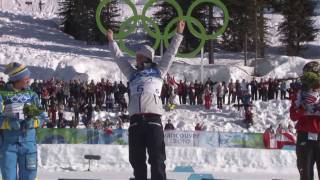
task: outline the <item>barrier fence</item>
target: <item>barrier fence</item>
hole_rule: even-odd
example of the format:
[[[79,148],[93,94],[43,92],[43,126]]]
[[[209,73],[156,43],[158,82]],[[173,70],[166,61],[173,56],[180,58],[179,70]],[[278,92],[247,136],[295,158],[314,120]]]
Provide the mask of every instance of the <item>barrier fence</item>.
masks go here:
[[[164,138],[167,146],[183,146],[215,148],[221,147],[240,148],[274,149],[281,149],[294,150],[295,139],[294,135],[291,135],[293,140],[282,134],[256,133],[238,133],[220,132],[198,131],[165,131]],[[38,144],[103,144],[126,145],[128,144],[128,130],[116,129],[106,131],[93,129],[37,129],[37,140]]]

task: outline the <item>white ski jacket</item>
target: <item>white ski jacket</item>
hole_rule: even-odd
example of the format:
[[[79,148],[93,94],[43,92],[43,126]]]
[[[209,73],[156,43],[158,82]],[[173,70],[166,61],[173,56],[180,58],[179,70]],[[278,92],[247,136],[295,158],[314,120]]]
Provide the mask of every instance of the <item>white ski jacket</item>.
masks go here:
[[[136,70],[132,66],[123,55],[123,54],[115,41],[109,43],[109,48],[113,56],[115,61],[129,81],[130,95],[128,109],[130,116],[137,114],[141,114],[150,113],[155,114],[162,115],[164,111],[161,103],[160,95],[163,83],[163,79],[166,75],[174,60],[179,47],[184,37],[180,34],[178,32],[172,40],[170,45],[161,59],[158,66],[154,68],[145,69],[141,71]]]

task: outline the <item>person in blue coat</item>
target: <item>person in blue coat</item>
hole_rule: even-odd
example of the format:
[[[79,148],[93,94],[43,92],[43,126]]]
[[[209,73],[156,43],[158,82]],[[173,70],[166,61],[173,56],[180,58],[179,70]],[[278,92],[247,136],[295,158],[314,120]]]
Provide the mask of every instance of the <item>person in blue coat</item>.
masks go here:
[[[40,108],[39,98],[36,93],[29,89],[30,72],[26,66],[16,62],[14,62],[5,66],[5,73],[9,75],[9,81],[0,91],[0,127],[1,131],[0,148],[0,164],[2,176],[2,179],[7,180],[33,180],[37,179],[37,156],[36,133],[36,128],[41,127],[47,118],[47,117],[43,111],[39,116],[31,117],[25,115],[23,110],[26,105],[35,105]]]

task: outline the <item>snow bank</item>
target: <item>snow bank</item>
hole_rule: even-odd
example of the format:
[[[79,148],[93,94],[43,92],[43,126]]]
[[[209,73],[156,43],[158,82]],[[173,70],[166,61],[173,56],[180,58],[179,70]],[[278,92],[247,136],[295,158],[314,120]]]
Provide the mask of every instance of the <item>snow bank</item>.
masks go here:
[[[277,56],[270,56],[270,59],[264,60],[259,60],[256,67],[256,72],[261,75],[265,75],[262,77],[266,79],[269,78],[294,78],[300,76],[302,73],[302,69],[305,64],[311,60],[304,59],[300,57]]]
[[[240,149],[235,149],[231,148],[221,149],[194,148],[190,147],[167,147],[166,150],[167,158],[166,162],[167,170],[171,171],[177,166],[192,166],[196,172],[213,172],[217,171],[222,172],[253,172],[257,171],[274,172],[282,168],[290,168],[294,169],[296,164],[296,159],[295,152],[291,151],[275,150]],[[60,172],[63,171],[85,171],[88,167],[87,162],[84,158],[84,154],[90,154],[99,155],[103,158],[98,162],[93,162],[92,167],[93,171],[114,171],[118,172],[131,170],[131,167],[128,158],[128,146],[104,145],[39,145],[38,148],[39,167],[40,171]]]
[[[279,101],[281,100],[274,100],[266,102],[258,101],[253,101],[253,119],[254,123],[253,126],[248,129],[244,128],[247,126],[243,123],[244,115],[244,111],[242,107],[239,112],[236,107],[225,105],[222,110],[218,109],[215,102],[217,98],[214,98],[214,107],[210,110],[205,110],[203,106],[188,106],[190,105],[182,106],[178,106],[175,110],[165,113],[162,117],[164,122],[169,119],[171,119],[173,124],[177,129],[182,130],[194,130],[196,123],[200,123],[203,122],[206,127],[206,130],[210,131],[229,132],[256,132],[263,133],[267,127],[271,125],[276,128],[280,123],[286,128],[289,124],[293,125],[289,117],[290,102],[287,100]]]

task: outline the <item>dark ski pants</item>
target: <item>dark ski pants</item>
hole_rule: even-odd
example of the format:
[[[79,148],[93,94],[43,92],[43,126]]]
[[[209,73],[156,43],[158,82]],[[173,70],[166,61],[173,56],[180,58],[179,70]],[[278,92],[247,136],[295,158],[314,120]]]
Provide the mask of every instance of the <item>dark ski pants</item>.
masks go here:
[[[181,106],[182,103],[182,95],[179,95],[179,102]]]
[[[296,148],[297,162],[297,167],[299,171],[300,175],[300,180],[313,180],[314,178],[314,167],[315,163],[317,166],[318,176],[320,179],[320,134],[318,134],[318,139],[319,140],[315,141],[308,140],[308,133],[302,132],[298,132],[297,144]]]
[[[180,106],[182,104],[186,104],[186,96],[184,95],[179,95],[179,100]]]
[[[253,102],[254,101],[258,100],[258,91],[256,90],[251,90],[252,98]]]
[[[163,127],[161,121],[161,116],[154,114],[146,114],[144,115],[135,115],[131,116],[130,120],[129,135],[129,160],[132,167],[133,167],[135,179],[140,180],[147,180],[147,175],[146,152],[147,150],[149,157],[148,162],[151,166],[151,180],[166,180],[165,164],[164,162],[166,159],[164,138]]]
[[[286,91],[281,90],[281,95],[280,99],[282,100],[286,99]]]
[[[217,107],[220,109],[222,109],[223,100],[222,97],[217,97]]]

